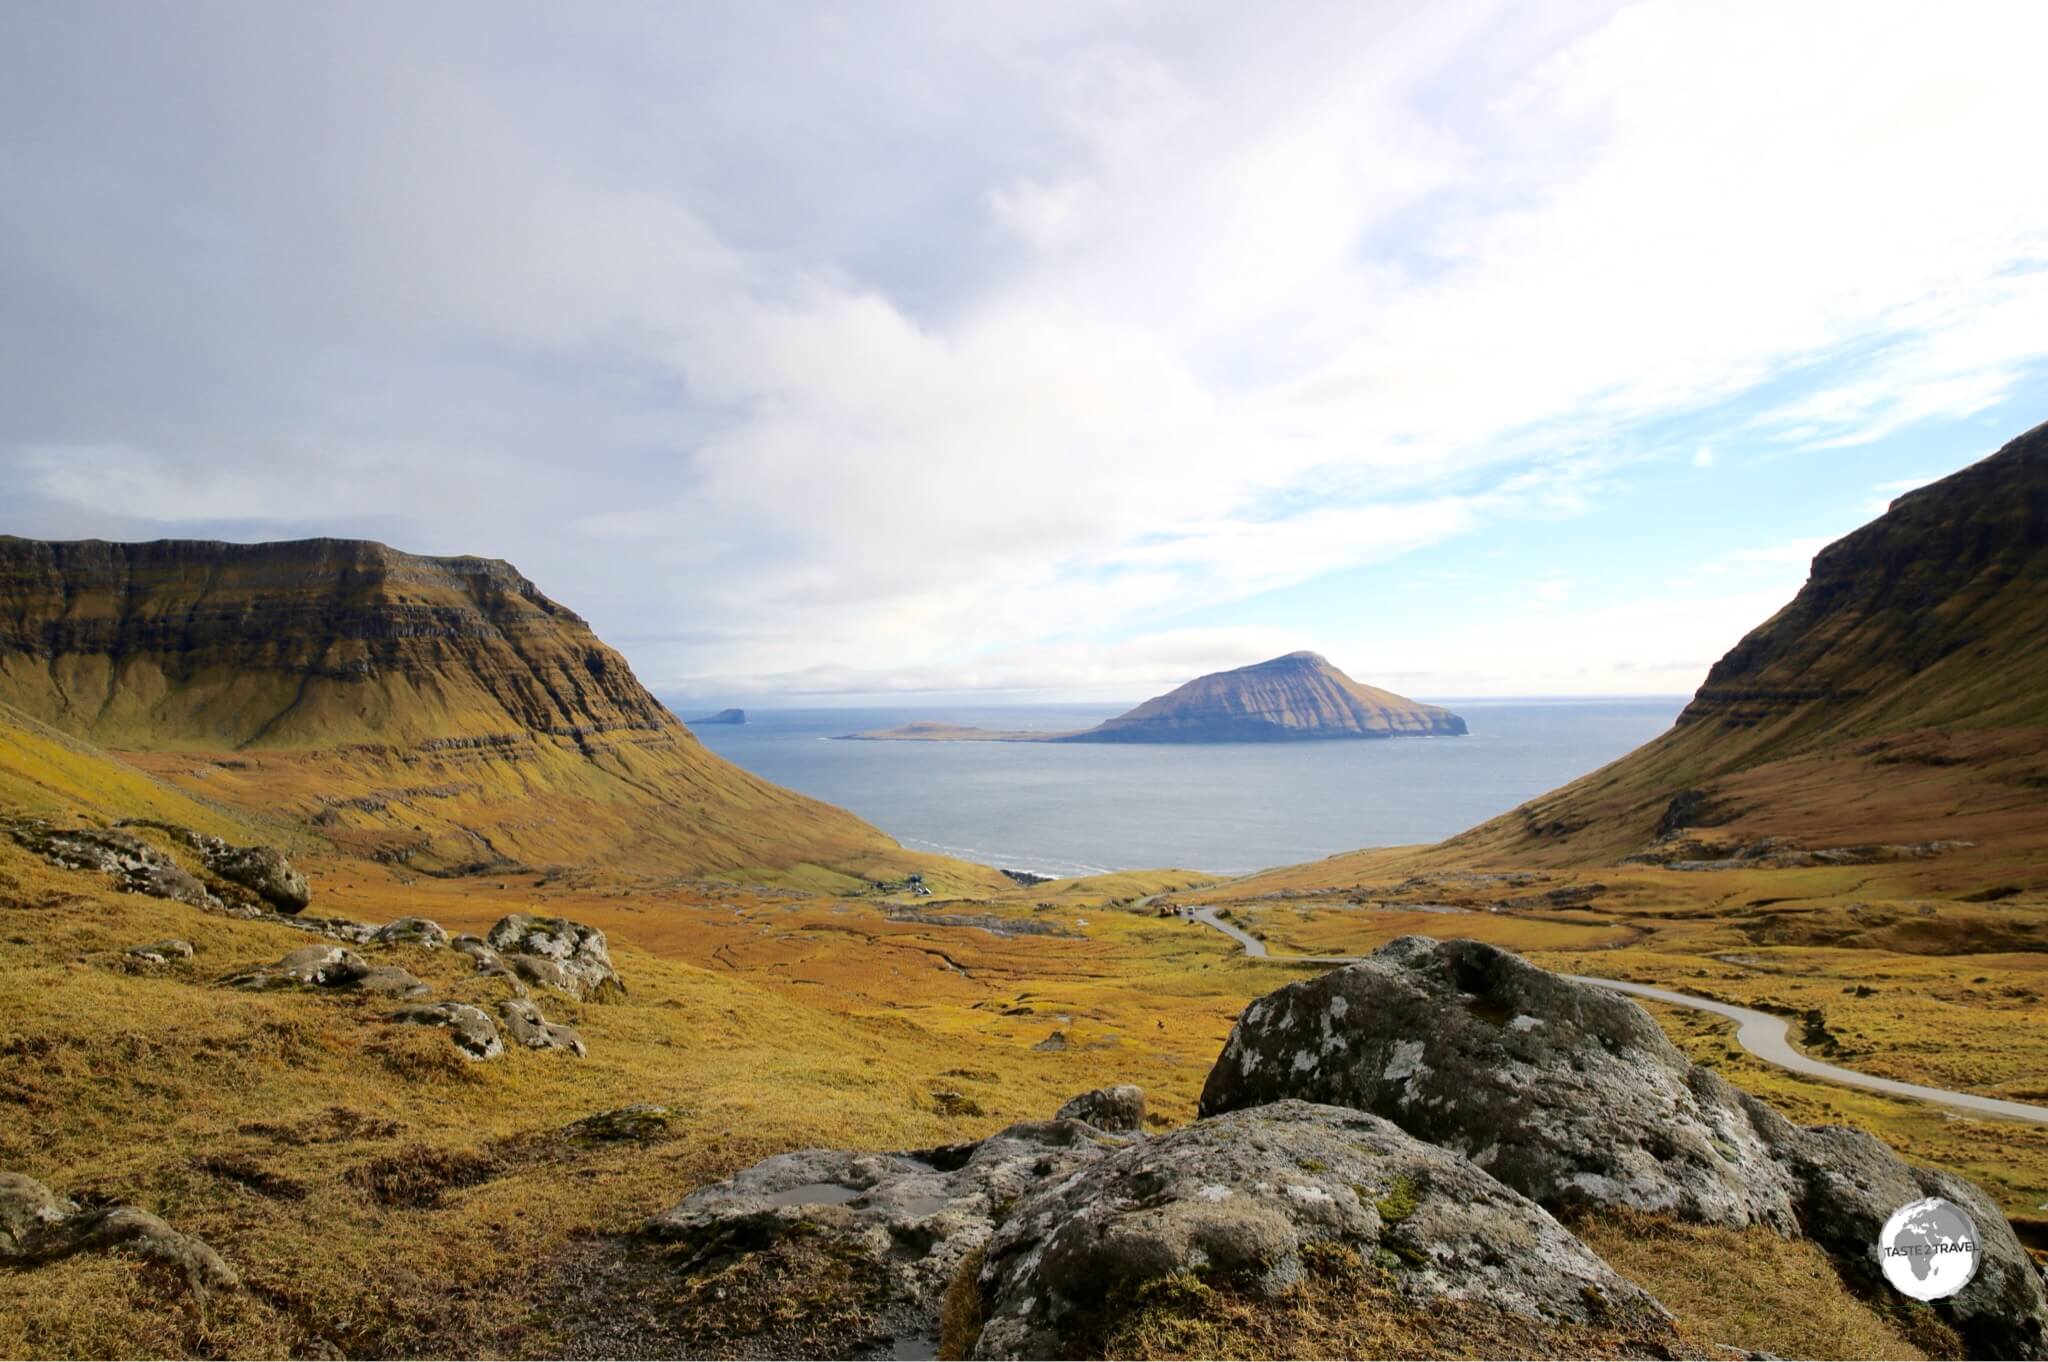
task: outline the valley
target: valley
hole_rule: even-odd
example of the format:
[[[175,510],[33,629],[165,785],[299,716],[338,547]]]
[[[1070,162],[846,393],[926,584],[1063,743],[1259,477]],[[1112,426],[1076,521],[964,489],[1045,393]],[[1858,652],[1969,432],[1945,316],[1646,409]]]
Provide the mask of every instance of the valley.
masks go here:
[[[2048,818],[2034,780],[2048,729],[2032,615],[2048,565],[2048,448],[2038,430],[1821,553],[1807,591],[1725,658],[1669,736],[1440,845],[1369,849],[1236,877],[1172,868],[1021,885],[995,868],[907,850],[855,816],[766,782],[705,749],[575,617],[502,562],[420,558],[368,543],[0,545],[0,1172],[0,1355],[258,1356],[1400,1354],[1979,1356],[2047,1353],[2048,1125],[1837,1084],[1768,1063],[1736,1044],[1728,1018],[1646,997],[1642,1009],[1573,975],[1627,981],[1784,1018],[1798,1053],[1864,1074],[2036,1108],[2048,1102]],[[1873,1211],[1846,1186],[1961,1198],[1990,1247],[1981,1286],[1936,1307],[1902,1304],[1859,1267]]]

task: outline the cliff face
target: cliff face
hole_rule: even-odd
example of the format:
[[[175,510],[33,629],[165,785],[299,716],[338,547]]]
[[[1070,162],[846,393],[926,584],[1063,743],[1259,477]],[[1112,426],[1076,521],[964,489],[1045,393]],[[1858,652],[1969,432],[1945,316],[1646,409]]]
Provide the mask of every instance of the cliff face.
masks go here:
[[[1685,829],[1709,829],[1727,841],[1786,835],[1816,845],[1979,838],[2020,846],[2048,843],[2048,814],[2039,792],[2048,782],[2048,426],[2041,426],[1957,474],[1898,498],[1882,517],[1822,550],[1798,596],[1723,656],[1670,732],[1607,767],[1455,839],[1446,846],[1565,863],[1625,855]]]
[[[502,561],[414,556],[372,542],[325,540],[249,545],[189,541],[52,543],[0,537],[0,705],[123,756],[129,764],[211,800],[299,817],[342,850],[437,873],[602,862],[624,870],[692,873],[818,870],[819,884],[843,883],[842,871],[896,873],[919,860],[855,816],[763,781],[708,752],[583,622]]]
[[[1297,652],[1258,664],[1203,676],[1083,733],[1059,739],[1070,742],[1185,742],[1272,741],[1464,734],[1466,723],[1452,712],[1356,682],[1314,652]]]
[[[508,564],[483,558],[424,558],[368,542],[325,540],[249,545],[189,541],[49,543],[0,537],[0,698],[50,723],[111,747],[307,747],[343,741],[425,741],[517,732],[572,736],[625,731],[675,735],[680,725],[579,617],[549,599]]]

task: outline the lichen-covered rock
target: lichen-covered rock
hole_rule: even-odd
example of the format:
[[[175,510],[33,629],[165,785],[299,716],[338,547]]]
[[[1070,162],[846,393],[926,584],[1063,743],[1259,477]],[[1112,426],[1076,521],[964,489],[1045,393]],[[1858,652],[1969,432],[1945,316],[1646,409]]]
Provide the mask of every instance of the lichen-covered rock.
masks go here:
[[[1271,1297],[1302,1281],[1319,1253],[1339,1248],[1384,1271],[1390,1291],[1420,1314],[1471,1307],[1550,1325],[1581,1326],[1650,1339],[1671,1337],[1669,1320],[1659,1303],[1616,1273],[1546,1212],[1455,1153],[1409,1136],[1383,1118],[1352,1110],[1290,1101],[1209,1118],[1039,1182],[1007,1215],[988,1243],[978,1283],[985,1323],[972,1354],[981,1358],[1094,1356],[1103,1318],[1152,1283],[1184,1273],[1252,1297]]]
[[[597,929],[560,918],[513,914],[501,919],[487,934],[488,943],[521,978],[541,986],[555,988],[580,1000],[600,1000],[625,993],[624,985],[611,960],[603,932]]]
[[[1466,1155],[1500,1181],[1554,1210],[1618,1205],[1735,1227],[1756,1223],[1788,1233],[1796,1229],[1792,1180],[1768,1147],[1738,1093],[1716,1075],[1687,1061],[1645,1011],[1611,991],[1571,981],[1483,943],[1405,936],[1363,961],[1280,989],[1245,1008],[1204,1088],[1199,1111],[1206,1116],[1291,1098],[1349,1107],[1383,1116],[1413,1135]]]
[[[222,878],[252,891],[279,913],[291,915],[301,912],[311,903],[310,887],[304,875],[295,869],[281,852],[268,846],[235,847],[216,838],[203,838],[201,848],[209,869]]]
[[[1896,1210],[1927,1197],[1941,1197],[1963,1208],[1976,1228],[1981,1260],[1976,1276],[1956,1295],[1930,1304],[1963,1340],[1969,1357],[2048,1359],[2048,1297],[2039,1271],[1995,1202],[1973,1183],[1945,1171],[1913,1167],[1873,1135],[1846,1127],[1799,1127],[1751,1098],[1759,1127],[1794,1178],[1796,1202],[1803,1231],[1833,1256],[1851,1281],[1881,1296],[1892,1290],[1883,1280],[1877,1249],[1884,1224]]]
[[[228,976],[220,981],[224,986],[252,990],[264,990],[299,987],[340,988],[358,984],[371,970],[362,958],[344,947],[314,945],[293,950],[272,965],[251,968]]]
[[[1123,1084],[1079,1094],[1059,1108],[1055,1118],[1079,1120],[1106,1131],[1136,1131],[1142,1128],[1146,1107],[1143,1089],[1135,1085]]]
[[[397,1024],[433,1026],[447,1029],[458,1050],[470,1060],[490,1060],[503,1054],[503,1045],[496,1027],[489,1015],[474,1006],[448,1001],[429,1004],[411,1004],[389,1015],[389,1020]]]
[[[408,971],[398,967],[385,965],[371,965],[352,985],[358,991],[402,998],[410,998],[424,996],[431,991],[428,986]]]
[[[1992,1198],[1961,1177],[1908,1165],[1878,1139],[1843,1127],[1798,1127],[1763,1103],[1684,1060],[1645,1011],[1609,990],[1553,975],[1489,945],[1408,937],[1389,944],[1363,962],[1283,988],[1247,1007],[1205,1087],[1200,1108],[1205,1116],[1292,1098],[1338,1104],[1384,1115],[1411,1134],[1465,1154],[1502,1182],[1554,1209],[1624,1206],[1729,1226],[1755,1223],[1813,1238],[1849,1277],[1884,1293],[1875,1246],[1883,1223],[1901,1206],[1939,1195],[1965,1208],[1978,1230],[1984,1264],[1967,1288],[1933,1307],[1964,1339],[1972,1355],[2048,1359],[2048,1299],[2038,1272]]]
[[[586,1054],[586,1048],[577,1031],[569,1026],[548,1022],[533,1003],[524,999],[514,998],[501,1001],[497,1006],[505,1034],[512,1042],[534,1049],[554,1049],[565,1050],[580,1058]]]
[[[593,1114],[570,1124],[562,1132],[571,1138],[587,1142],[644,1141],[661,1137],[679,1113],[671,1108],[657,1104],[638,1103]]]
[[[196,1291],[232,1289],[240,1285],[236,1275],[214,1250],[196,1238],[177,1232],[156,1216],[132,1206],[122,1205],[84,1209],[37,1181],[20,1174],[0,1173],[0,1263],[27,1268],[91,1250],[119,1249],[178,1269]]]
[[[371,943],[384,945],[395,944],[412,944],[431,949],[437,949],[449,944],[449,934],[436,922],[421,917],[407,916],[395,920],[376,929],[371,938]]]
[[[679,1247],[686,1275],[711,1270],[742,1257],[754,1261],[764,1292],[798,1298],[812,1285],[796,1276],[804,1260],[783,1250],[819,1248],[850,1269],[867,1304],[865,1330],[828,1341],[825,1355],[863,1355],[886,1337],[937,1342],[940,1305],[949,1282],[965,1257],[986,1244],[1003,1209],[1045,1179],[1063,1176],[1129,1143],[1077,1122],[1056,1121],[1015,1125],[977,1144],[911,1153],[810,1150],[775,1156],[721,1183],[701,1189],[646,1224],[646,1234]],[[778,1337],[765,1335],[721,1343],[777,1356]]]
[[[199,908],[219,908],[221,903],[202,883],[163,852],[131,833],[102,827],[59,827],[42,818],[7,819],[3,825],[14,841],[53,864],[65,869],[97,871],[111,876],[120,891],[174,900]]]
[[[192,959],[196,952],[191,944],[181,939],[167,939],[158,942],[128,947],[122,954],[145,964],[163,965],[175,960]]]

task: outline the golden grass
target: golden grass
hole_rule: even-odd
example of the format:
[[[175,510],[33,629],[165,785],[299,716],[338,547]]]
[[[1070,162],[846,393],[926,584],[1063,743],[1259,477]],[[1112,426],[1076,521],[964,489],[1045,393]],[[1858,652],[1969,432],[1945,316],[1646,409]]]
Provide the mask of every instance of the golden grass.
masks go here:
[[[1719,1346],[1794,1358],[1893,1359],[1961,1356],[1959,1341],[1924,1307],[1887,1313],[1849,1291],[1827,1256],[1809,1241],[1785,1239],[1765,1229],[1736,1230],[1678,1223],[1656,1216],[1614,1213],[1572,1226],[1581,1239],[1615,1269],[1650,1292],[1673,1313],[1682,1335],[1712,1356]]]

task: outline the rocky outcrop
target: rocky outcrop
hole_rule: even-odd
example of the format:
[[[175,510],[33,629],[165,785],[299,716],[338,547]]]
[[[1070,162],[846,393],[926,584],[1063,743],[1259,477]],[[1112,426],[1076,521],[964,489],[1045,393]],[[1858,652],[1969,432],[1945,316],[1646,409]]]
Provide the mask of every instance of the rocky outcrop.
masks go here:
[[[1449,711],[1356,682],[1316,653],[1298,652],[1250,666],[1203,676],[1084,732],[1056,737],[1060,742],[1230,742],[1463,735],[1468,729],[1463,719]]]
[[[1418,1312],[1472,1308],[1553,1326],[1580,1326],[1647,1339],[1671,1337],[1669,1322],[1659,1303],[1617,1274],[1541,1209],[1452,1152],[1414,1138],[1375,1115],[1300,1102],[1281,1102],[1204,1121],[1108,1155],[1065,1177],[1044,1179],[1011,1210],[988,1244],[978,1284],[985,1324],[973,1349],[977,1358],[1097,1356],[1093,1329],[1143,1297],[1146,1287],[1185,1274],[1252,1297],[1274,1297],[1310,1277],[1318,1260],[1343,1255],[1382,1268],[1398,1300]]]
[[[42,818],[15,818],[4,821],[5,831],[20,845],[62,869],[98,871],[111,877],[119,891],[169,899],[202,908],[219,908],[220,902],[202,883],[163,852],[130,832],[100,827],[59,827]]]
[[[870,1351],[876,1335],[937,1343],[940,1304],[952,1277],[969,1254],[986,1246],[999,1213],[1039,1183],[1101,1158],[1124,1142],[1075,1120],[1014,1125],[977,1144],[898,1154],[814,1149],[772,1157],[727,1181],[704,1188],[646,1223],[645,1234],[676,1247],[685,1273],[744,1257],[754,1258],[763,1290],[802,1299],[811,1287],[802,1277],[809,1250],[821,1243],[841,1263],[850,1263],[873,1320],[864,1332],[836,1340],[834,1356]],[[775,1337],[751,1339],[752,1347],[775,1351]]]
[[[237,1275],[215,1251],[200,1240],[178,1232],[156,1216],[127,1204],[87,1208],[58,1196],[42,1183],[18,1173],[0,1173],[0,1263],[24,1269],[88,1251],[119,1250],[178,1270],[195,1291],[233,1289],[240,1285]]]
[[[1419,1137],[1466,1154],[1499,1180],[1555,1211],[1614,1204],[1736,1227],[1759,1222],[1785,1233],[1795,1227],[1791,1178],[1777,1163],[1733,1087],[1683,1058],[1646,1011],[1614,993],[1564,979],[1484,943],[1406,937],[1389,944],[1364,961],[1281,989],[1246,1008],[1204,1087],[1200,1111],[1208,1116],[1290,1098],[1350,1107],[1384,1116]]]
[[[1985,1263],[1968,1288],[1933,1307],[1980,1357],[2048,1358],[2048,1294],[2006,1218],[1981,1190],[1950,1174],[1911,1167],[1874,1137],[1841,1127],[1802,1128],[1683,1058],[1645,1011],[1610,991],[1557,976],[1488,945],[1407,936],[1361,962],[1281,989],[1245,1009],[1203,1091],[1205,1117],[1297,1098],[1379,1113],[1412,1135],[1465,1154],[1499,1181],[1560,1212],[1622,1207],[1735,1227],[1751,1223],[1814,1239],[1850,1277],[1878,1287],[1877,1233],[1893,1210],[1936,1194],[1965,1207],[1977,1226]]]
[[[400,1025],[432,1026],[446,1029],[457,1049],[467,1058],[477,1061],[498,1058],[503,1052],[503,1045],[496,1027],[487,1013],[473,1006],[449,1001],[408,1005],[391,1014],[387,1020]]]
[[[1137,1131],[1142,1129],[1146,1108],[1144,1090],[1136,1085],[1124,1084],[1090,1091],[1077,1096],[1060,1107],[1055,1118],[1078,1120],[1107,1131]]]
[[[146,827],[162,831],[198,853],[207,871],[219,881],[212,887],[223,895],[245,903],[257,903],[275,913],[292,917],[310,905],[311,893],[307,878],[294,868],[282,852],[264,845],[238,846],[222,838],[173,823],[144,819],[125,819],[117,827]],[[237,896],[235,888],[248,892]]]
[[[500,920],[488,933],[487,943],[519,978],[539,986],[553,988],[580,1000],[603,1000],[624,995],[625,985],[612,964],[604,934],[600,930],[561,918],[512,914]]]
[[[498,1008],[504,1034],[512,1043],[538,1050],[564,1050],[580,1058],[586,1055],[586,1047],[577,1031],[569,1026],[548,1022],[532,1002],[518,997],[500,1002]]]

